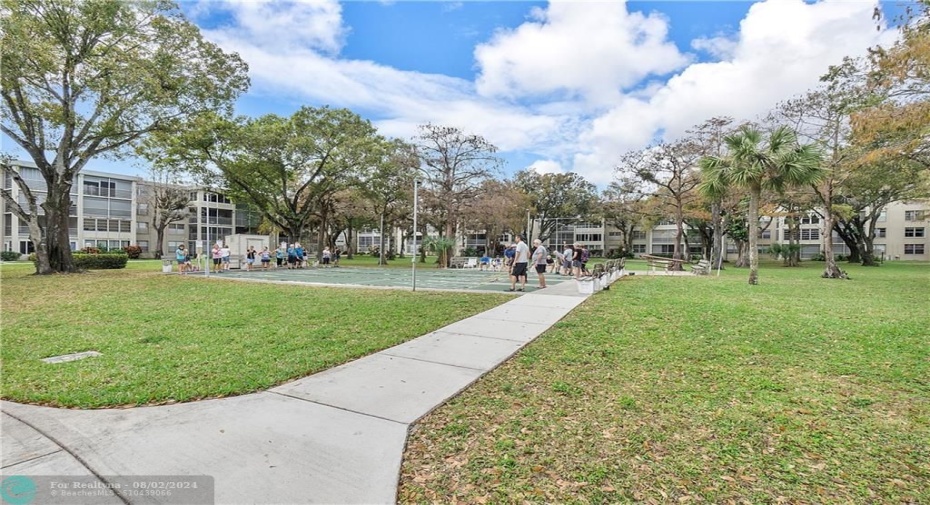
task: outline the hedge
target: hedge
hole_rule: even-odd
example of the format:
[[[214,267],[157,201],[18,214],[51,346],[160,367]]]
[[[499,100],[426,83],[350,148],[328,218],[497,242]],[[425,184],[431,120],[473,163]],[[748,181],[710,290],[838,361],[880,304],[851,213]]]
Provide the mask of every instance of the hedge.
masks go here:
[[[0,260],[5,261],[16,261],[20,259],[21,255],[19,252],[13,251],[2,251],[0,254]]]
[[[120,269],[125,268],[129,258],[127,254],[122,251],[118,253],[84,254],[85,253],[73,253],[73,257],[76,267],[81,270],[110,269]],[[35,254],[31,254],[28,258],[34,262],[36,261]]]

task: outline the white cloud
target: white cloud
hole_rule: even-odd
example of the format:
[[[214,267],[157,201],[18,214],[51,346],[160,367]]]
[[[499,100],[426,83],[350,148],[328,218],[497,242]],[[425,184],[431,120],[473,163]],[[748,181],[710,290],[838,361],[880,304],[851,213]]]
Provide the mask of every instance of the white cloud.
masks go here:
[[[348,29],[342,24],[341,7],[337,0],[301,0],[282,2],[271,0],[252,0],[229,2],[216,2],[209,0],[202,0],[199,4],[191,7],[189,12],[193,15],[200,17],[218,10],[227,12],[234,21],[234,25],[222,27],[219,31],[234,32],[237,36],[250,43],[280,53],[301,49],[312,49],[331,55],[338,54],[344,44]]]
[[[481,72],[476,85],[482,96],[499,96],[513,98],[529,95],[545,96],[552,94],[572,97],[579,96],[596,104],[611,103],[619,98],[623,89],[630,88],[649,75],[661,75],[680,68],[690,61],[667,38],[668,29],[667,20],[659,14],[628,13],[625,2],[588,2],[552,0],[547,9],[533,9],[531,20],[512,30],[500,30],[489,43],[479,45],[474,53]]]
[[[560,163],[553,160],[539,160],[532,163],[527,169],[532,170],[539,174],[559,174],[565,172]]]
[[[452,126],[483,136],[502,150],[530,152],[542,158],[530,166],[539,171],[573,171],[602,186],[611,180],[614,165],[625,151],[643,148],[658,138],[675,139],[691,127],[717,115],[752,118],[769,110],[776,102],[813,88],[828,65],[839,62],[843,56],[860,54],[886,34],[877,34],[871,17],[872,3],[829,0],[811,5],[801,0],[771,0],[753,5],[734,35],[698,36],[690,46],[716,56],[718,61],[695,63],[668,40],[668,20],[659,14],[628,13],[624,2],[587,2],[556,0],[545,9],[534,9],[528,20],[514,29],[503,29],[474,50],[480,74],[475,82],[448,76],[400,70],[369,61],[338,58],[347,30],[336,2],[245,2],[219,5],[230,13],[231,24],[204,30],[205,35],[229,51],[238,51],[249,64],[254,96],[286,97],[296,104],[325,104],[353,109],[373,118],[382,134],[406,138],[416,134],[416,126],[428,122]]]
[[[715,58],[721,60],[731,58],[738,46],[738,41],[726,36],[716,36],[714,37],[703,37],[696,39],[691,42],[691,47],[696,50],[706,52]]]
[[[693,64],[644,97],[629,97],[596,119],[580,137],[586,148],[574,157],[574,169],[595,183],[604,184],[611,179],[615,163],[625,151],[641,148],[656,136],[671,140],[680,137],[688,129],[712,117],[728,115],[738,119],[753,119],[767,112],[780,101],[805,92],[817,86],[820,77],[831,64],[839,63],[843,57],[865,54],[866,48],[890,36],[886,33],[877,33],[871,15],[874,6],[866,2],[829,1],[811,4],[798,0],[771,0],[753,5],[742,22],[733,47],[729,48],[730,58],[717,62]]]

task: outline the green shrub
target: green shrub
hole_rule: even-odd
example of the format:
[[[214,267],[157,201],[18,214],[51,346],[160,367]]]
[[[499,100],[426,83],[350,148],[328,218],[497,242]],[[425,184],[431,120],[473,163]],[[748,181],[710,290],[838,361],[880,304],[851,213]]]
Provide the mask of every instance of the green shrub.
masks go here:
[[[20,259],[21,253],[14,251],[2,251],[0,254],[0,260],[5,261],[16,261]]]
[[[73,257],[76,267],[81,270],[116,269],[121,269],[126,267],[129,257],[125,252],[120,252],[97,254],[88,254],[80,252],[73,253]],[[37,258],[34,253],[29,255],[29,260],[35,262]]]

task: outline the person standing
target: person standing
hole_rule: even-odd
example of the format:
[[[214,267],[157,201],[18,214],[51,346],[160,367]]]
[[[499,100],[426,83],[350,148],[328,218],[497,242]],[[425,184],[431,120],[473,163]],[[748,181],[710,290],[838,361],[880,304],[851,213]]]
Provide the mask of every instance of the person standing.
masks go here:
[[[187,265],[190,264],[184,244],[179,244],[176,250],[176,260],[178,264],[179,273],[184,274],[188,270]]]
[[[271,257],[270,252],[267,246],[264,246],[260,254],[261,261],[263,270],[267,270],[269,266]]]
[[[538,289],[546,288],[546,284],[545,273],[548,266],[547,261],[550,261],[548,252],[539,239],[535,239],[533,242],[534,248],[533,257],[533,261],[538,278],[539,284]]]
[[[218,243],[214,243],[212,248],[211,253],[214,269],[214,271],[218,273],[222,271],[222,266],[221,268],[222,260],[222,251]]]
[[[255,262],[256,256],[256,252],[254,246],[250,246],[246,253],[247,271],[252,271]]]
[[[566,244],[563,253],[563,259],[562,264],[561,275],[572,275],[572,259],[574,254],[574,250],[572,245]]]
[[[224,271],[229,271],[230,267],[231,251],[228,244],[224,244],[221,249],[222,266]]]
[[[513,263],[511,269],[511,287],[508,291],[515,291],[516,283],[522,278],[521,286],[518,290],[522,292],[525,288],[527,277],[527,269],[530,253],[529,248],[519,235],[515,236],[516,242],[514,248],[514,252]]]
[[[323,267],[329,267],[330,265],[332,255],[330,250],[328,246],[323,249],[321,257]]]
[[[573,248],[572,264],[573,276],[578,279],[581,275],[582,263],[581,259],[582,255],[582,246],[578,243],[574,243]]]
[[[284,262],[286,254],[286,249],[284,244],[282,242],[276,250],[276,268],[281,268]]]

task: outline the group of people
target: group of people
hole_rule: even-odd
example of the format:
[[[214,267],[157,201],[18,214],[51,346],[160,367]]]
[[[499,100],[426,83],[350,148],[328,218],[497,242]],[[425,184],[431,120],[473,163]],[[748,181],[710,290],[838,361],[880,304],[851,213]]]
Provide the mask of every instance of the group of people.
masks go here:
[[[523,240],[521,236],[517,235],[514,243],[505,249],[505,256],[509,268],[511,284],[509,291],[525,291],[528,272],[531,267],[536,271],[538,278],[538,289],[547,288],[545,276],[547,271],[555,272],[558,268],[558,275],[570,275],[577,278],[587,273],[586,264],[590,256],[588,250],[578,243],[567,245],[564,251],[554,253],[555,260],[538,238],[533,241],[533,252]],[[516,287],[519,282],[521,287]]]
[[[283,243],[273,251],[266,246],[260,251],[253,246],[249,246],[245,254],[245,269],[253,272],[256,264],[260,263],[263,270],[275,268],[299,269],[308,267],[308,260],[307,251],[298,243]],[[225,244],[215,243],[211,250],[214,272],[224,272],[230,269],[231,249]],[[183,274],[196,270],[191,261],[192,256],[182,243],[175,251],[179,272]],[[337,266],[340,258],[340,250],[327,247],[322,251],[320,266],[326,267]]]

